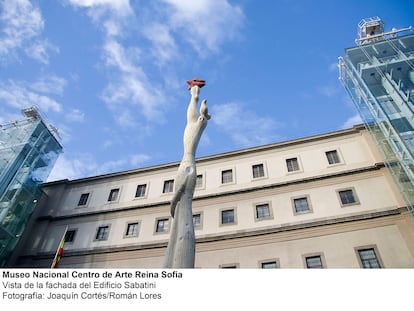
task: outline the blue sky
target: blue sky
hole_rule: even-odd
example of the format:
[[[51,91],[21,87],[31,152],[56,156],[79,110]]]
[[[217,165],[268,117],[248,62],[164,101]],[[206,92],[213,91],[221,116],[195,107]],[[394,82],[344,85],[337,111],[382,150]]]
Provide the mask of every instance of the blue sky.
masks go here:
[[[22,118],[20,108],[36,105],[45,119],[59,129],[64,150],[48,180],[73,179],[171,162],[180,161],[182,154],[182,139],[188,102],[190,97],[185,80],[199,77],[207,81],[201,92],[201,99],[205,98],[212,117],[198,146],[197,157],[338,130],[360,122],[355,109],[338,78],[337,57],[344,55],[344,49],[355,45],[358,22],[365,17],[381,16],[387,29],[414,26],[414,2],[410,0],[395,1],[275,0],[66,0],[0,0],[0,123]]]

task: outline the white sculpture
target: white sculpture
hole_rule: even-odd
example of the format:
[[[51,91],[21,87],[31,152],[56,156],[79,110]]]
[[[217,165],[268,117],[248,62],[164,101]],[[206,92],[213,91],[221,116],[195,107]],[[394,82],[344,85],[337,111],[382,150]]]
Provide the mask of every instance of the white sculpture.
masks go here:
[[[194,268],[195,256],[195,237],[192,212],[192,202],[197,176],[195,158],[195,152],[202,134],[207,125],[207,122],[210,118],[206,104],[206,100],[203,100],[200,109],[200,115],[198,115],[197,108],[200,90],[205,84],[205,81],[196,78],[187,81],[191,94],[191,99],[187,111],[187,124],[184,131],[183,141],[184,147],[184,154],[181,162],[179,166],[175,182],[175,192],[170,205],[170,210],[173,220],[170,239],[168,245],[164,263],[164,268]]]

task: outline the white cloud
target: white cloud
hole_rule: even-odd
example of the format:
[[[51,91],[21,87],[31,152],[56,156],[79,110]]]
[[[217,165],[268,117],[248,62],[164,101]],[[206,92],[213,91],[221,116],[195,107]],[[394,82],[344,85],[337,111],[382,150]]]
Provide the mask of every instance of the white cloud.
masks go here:
[[[121,75],[118,79],[114,79],[111,83],[109,83],[103,92],[102,99],[117,111],[119,117],[117,121],[128,121],[127,124],[132,125],[132,122],[138,124],[139,118],[140,116],[144,116],[148,120],[154,122],[163,122],[164,118],[162,112],[162,106],[161,104],[164,100],[164,95],[154,86],[150,86],[149,82],[134,75]],[[136,105],[135,113],[128,116],[125,115],[125,110],[132,105]],[[123,115],[118,113],[124,109]]]
[[[149,121],[162,122],[164,118],[163,115],[163,106],[161,103],[165,102],[165,96],[159,87],[152,83],[143,69],[140,64],[141,50],[135,46],[125,47],[122,43],[119,37],[124,33],[126,21],[125,16],[132,18],[134,15],[131,7],[128,1],[80,0],[69,0],[73,6],[87,8],[89,14],[92,18],[95,24],[103,30],[105,35],[102,50],[102,59],[104,67],[110,69],[111,76],[108,83],[104,88],[101,95],[102,100],[106,103],[111,110],[116,111],[115,118],[118,123],[122,126],[131,128],[137,126],[140,122],[140,117],[144,116]],[[129,114],[132,106],[135,113]],[[101,14],[101,10],[105,10],[106,14]]]
[[[0,102],[2,101],[7,105],[16,108],[24,108],[30,106],[35,106],[39,107],[41,111],[46,111],[52,110],[56,112],[61,112],[61,104],[57,102],[53,99],[47,96],[41,95],[30,91],[28,87],[21,83],[17,83],[9,79],[8,83],[4,83],[0,82]]]
[[[144,35],[153,43],[152,49],[152,53],[161,65],[162,65],[176,57],[178,53],[176,44],[174,39],[170,31],[169,27],[159,22],[154,23],[150,24],[144,28]]]
[[[161,107],[160,103],[164,102],[165,95],[154,85],[152,85],[144,72],[135,61],[136,56],[135,49],[131,51],[127,50],[120,44],[114,40],[108,40],[104,47],[104,59],[106,66],[115,68],[119,73],[112,77],[112,81],[106,86],[102,94],[102,99],[111,106],[116,105],[116,111],[124,110],[124,115],[117,114],[120,122],[121,118],[124,122],[120,123],[129,127],[138,121],[137,116],[142,115],[149,120],[158,122],[163,120]],[[126,106],[135,105],[139,107],[136,114],[125,115],[126,107],[120,108],[118,105]]]
[[[28,46],[25,50],[26,54],[28,55],[32,58],[44,64],[48,64],[49,62],[49,57],[48,50],[50,50],[57,53],[59,52],[59,48],[50,43],[48,40],[39,40],[35,42],[30,46]]]
[[[161,0],[168,5],[167,11],[169,18],[169,25],[185,40],[187,40],[200,55],[205,55],[207,49],[211,52],[219,52],[219,47],[224,41],[234,39],[240,35],[240,31],[244,21],[244,15],[242,10],[239,6],[230,4],[227,0],[200,0],[196,1],[190,0]]]
[[[130,164],[135,167],[140,166],[144,163],[150,160],[150,156],[149,156],[145,154],[135,154],[131,156],[130,157]]]
[[[242,104],[238,103],[229,103],[225,104],[212,106],[212,121],[223,131],[237,144],[240,146],[245,147],[264,144],[272,142],[279,137],[275,131],[281,126],[271,118],[266,116],[264,117],[258,116],[254,111],[250,111],[244,108]]]
[[[138,51],[135,48],[131,53],[127,50],[118,42],[110,38],[105,44],[103,49],[104,55],[104,61],[107,66],[114,67],[123,73],[128,74],[140,75],[144,75],[143,71],[139,67],[135,65],[133,59]]]
[[[12,1],[0,1],[0,28],[2,28],[0,35],[0,61],[5,63],[18,58],[18,50],[23,49],[27,56],[44,63],[48,63],[48,56],[47,51],[51,49],[56,51],[56,48],[46,40],[39,39],[44,27],[44,22],[40,10],[32,5],[30,1],[26,0],[16,0]]]
[[[46,76],[39,79],[35,82],[30,85],[30,88],[38,92],[50,94],[53,94],[62,95],[66,86],[67,83],[65,79],[54,75],[48,75],[50,76]]]
[[[78,109],[71,109],[65,116],[66,120],[70,121],[71,122],[80,122],[80,123],[85,121],[85,113]]]
[[[54,167],[47,180],[50,181],[65,179],[69,179],[71,180],[89,176],[92,172],[96,170],[97,165],[91,155],[87,154],[79,155],[75,157],[70,157],[70,160],[65,154],[61,154],[56,162]]]
[[[345,121],[341,127],[341,129],[345,129],[353,127],[355,125],[362,124],[363,122],[359,114],[358,113],[356,114]]]
[[[334,85],[327,85],[318,88],[319,93],[327,97],[332,97],[339,93],[340,91],[339,87]]]
[[[118,159],[105,162],[99,165],[94,157],[94,156],[88,153],[73,155],[75,156],[68,156],[65,153],[60,155],[54,167],[47,180],[48,181],[67,179],[71,180],[115,172],[121,171],[127,169],[132,169],[131,166],[136,167],[149,160],[150,156],[143,154],[135,154]]]
[[[94,173],[94,175],[100,175],[115,172],[117,172],[125,168],[125,165],[129,163],[128,162],[126,159],[120,159],[116,160],[113,160],[105,162],[97,167]]]
[[[79,7],[89,8],[90,9],[89,13],[96,18],[99,18],[102,13],[106,10],[112,12],[110,13],[116,14],[120,16],[125,16],[131,14],[132,10],[130,6],[129,0],[68,0],[68,2],[74,6]]]

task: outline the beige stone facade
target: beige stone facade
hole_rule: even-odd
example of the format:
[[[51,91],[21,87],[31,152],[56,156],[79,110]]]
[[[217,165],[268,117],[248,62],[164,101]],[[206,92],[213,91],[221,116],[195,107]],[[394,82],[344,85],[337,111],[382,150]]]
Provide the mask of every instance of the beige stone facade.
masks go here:
[[[198,183],[196,188],[193,205],[196,240],[196,268],[265,268],[269,267],[292,268],[320,267],[327,268],[358,268],[364,266],[379,266],[385,268],[414,268],[414,218],[407,210],[366,129],[361,125],[351,129],[199,158],[197,162]],[[63,232],[68,225],[69,234],[60,267],[66,268],[161,268],[168,240],[172,220],[169,214],[169,201],[172,197],[173,183],[179,162],[70,181],[66,180],[49,183],[44,186],[44,195],[10,263],[14,267],[49,267]]]

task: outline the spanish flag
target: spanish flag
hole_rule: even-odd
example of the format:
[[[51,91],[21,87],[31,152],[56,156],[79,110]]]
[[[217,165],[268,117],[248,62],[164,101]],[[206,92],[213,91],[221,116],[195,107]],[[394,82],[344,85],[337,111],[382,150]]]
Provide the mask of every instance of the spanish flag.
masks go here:
[[[64,245],[65,241],[66,234],[68,229],[68,226],[66,226],[66,228],[61,240],[58,248],[54,258],[53,262],[51,266],[51,268],[58,268],[58,266],[60,262],[61,258],[63,254]]]

